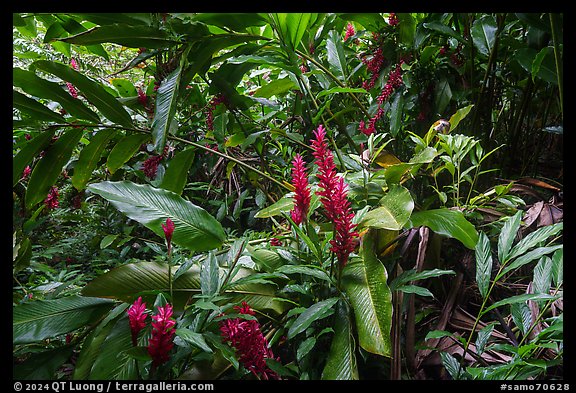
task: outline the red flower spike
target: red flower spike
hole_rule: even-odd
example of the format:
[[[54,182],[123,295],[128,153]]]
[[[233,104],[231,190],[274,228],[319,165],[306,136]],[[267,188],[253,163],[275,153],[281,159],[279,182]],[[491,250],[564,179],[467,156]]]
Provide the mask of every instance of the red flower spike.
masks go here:
[[[351,37],[355,35],[355,30],[353,25],[349,22],[348,23],[346,29],[345,38],[344,36],[344,41],[346,41]]]
[[[326,215],[330,221],[334,221],[337,213],[332,197],[332,193],[335,187],[337,180],[337,171],[333,159],[333,155],[328,146],[325,138],[326,134],[324,127],[321,125],[314,132],[315,139],[311,140],[313,151],[313,155],[316,159],[315,163],[318,167],[318,172],[317,176],[319,180],[319,187],[322,189],[315,193],[321,197],[321,201],[326,211]]]
[[[78,98],[78,93],[75,87],[70,82],[66,82],[66,84],[70,94],[75,98]]]
[[[281,246],[282,246],[282,245],[281,241],[277,238],[276,239],[275,237],[270,239],[270,245],[273,246],[277,246],[275,247]]]
[[[305,168],[305,162],[299,154],[296,154],[292,162],[293,166],[292,171],[292,183],[295,188],[294,206],[290,213],[294,222],[298,225],[305,219],[309,208],[311,199],[307,176]]]
[[[342,177],[339,177],[332,195],[334,201],[335,213],[334,225],[335,231],[335,238],[330,241],[331,247],[330,251],[333,251],[337,258],[341,268],[345,266],[348,260],[350,254],[355,248],[354,238],[360,236],[355,230],[356,224],[351,223],[355,215],[350,208],[350,203],[347,197],[347,186]]]
[[[32,170],[31,170],[30,166],[26,166],[24,170],[22,175],[21,180],[25,180],[30,174]]]
[[[388,21],[389,25],[393,26],[397,26],[399,24],[399,20],[397,15],[395,14],[397,13],[391,13],[390,12]]]
[[[145,160],[142,166],[142,169],[146,177],[147,177],[152,180],[155,179],[157,173],[158,165],[163,158],[162,154],[157,156],[152,156]]]
[[[224,342],[229,342],[236,350],[239,357],[239,362],[248,370],[256,376],[264,380],[275,379],[280,379],[279,375],[266,366],[266,359],[275,359],[272,350],[268,347],[268,343],[261,331],[259,322],[254,319],[249,320],[241,318],[231,318],[220,321],[220,328],[221,336]],[[242,302],[242,306],[235,306],[234,309],[240,314],[255,315],[255,313],[246,302]]]
[[[175,226],[173,222],[170,218],[166,218],[166,225],[162,224],[161,225],[164,232],[167,243],[169,248],[170,248],[172,236],[175,228]]]
[[[145,92],[139,87],[138,88],[137,92],[138,94],[138,100],[141,105],[145,107],[146,107],[147,103],[147,96]]]
[[[152,368],[155,368],[169,360],[169,353],[174,345],[173,340],[175,333],[174,327],[176,323],[175,319],[171,319],[173,312],[172,306],[167,304],[162,307],[158,307],[158,313],[152,317],[152,331],[148,346],[148,352],[152,359]]]
[[[127,311],[131,332],[133,346],[137,346],[137,341],[138,335],[141,330],[145,328],[145,322],[147,315],[145,312],[146,310],[146,303],[143,303],[140,296]]]
[[[58,189],[56,186],[52,186],[44,202],[47,208],[50,209],[55,209],[59,207],[59,203],[58,199],[59,195]]]

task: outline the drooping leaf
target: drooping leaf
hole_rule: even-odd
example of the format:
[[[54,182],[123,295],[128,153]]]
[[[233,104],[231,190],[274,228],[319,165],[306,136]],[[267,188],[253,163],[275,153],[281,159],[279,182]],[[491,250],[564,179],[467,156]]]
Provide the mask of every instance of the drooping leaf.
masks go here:
[[[460,211],[445,209],[431,209],[433,210],[421,211],[413,213],[404,227],[407,229],[422,226],[426,226],[436,233],[457,239],[465,246],[474,251],[478,238],[478,234],[473,224],[468,221]]]
[[[58,368],[64,364],[69,359],[73,351],[73,346],[64,346],[53,349],[32,354],[23,362],[14,365],[13,372],[13,378],[20,380],[51,380]]]
[[[290,327],[287,334],[287,338],[291,339],[308,328],[313,322],[331,315],[333,306],[338,302],[339,298],[330,298],[314,304],[303,312]]]
[[[67,163],[71,156],[73,151],[83,134],[83,130],[79,128],[73,128],[65,133],[45,151],[46,153],[35,166],[31,174],[25,198],[26,207],[30,209],[40,202],[44,200],[50,189],[55,183],[63,168]]]
[[[333,30],[328,33],[328,35],[326,43],[327,59],[330,66],[330,69],[335,76],[343,82],[347,80],[348,76],[346,58],[344,51],[343,44],[343,40],[339,33]]]
[[[212,349],[206,342],[206,341],[201,333],[191,331],[190,329],[184,328],[176,329],[176,335],[181,338],[188,343],[193,345],[208,353],[213,353]]]
[[[455,114],[451,116],[449,120],[450,126],[450,132],[453,132],[457,127],[462,120],[469,114],[471,110],[474,106],[474,103],[463,108],[458,109]]]
[[[483,353],[487,343],[491,335],[494,328],[495,323],[491,323],[482,328],[478,333],[477,338],[475,344],[478,355],[480,355]]]
[[[207,257],[203,260],[202,267],[200,274],[200,282],[201,290],[203,295],[214,295],[218,292],[220,285],[219,268],[217,260],[213,252],[209,252]]]
[[[188,172],[194,160],[195,154],[195,149],[189,148],[177,153],[169,162],[160,187],[173,192],[179,195],[181,195],[188,180]]]
[[[55,337],[75,330],[98,319],[112,307],[113,302],[109,300],[78,296],[70,296],[54,300],[40,300],[20,305],[13,308],[13,344],[23,344],[41,341],[47,338]]]
[[[526,302],[530,300],[535,301],[553,300],[558,299],[560,295],[555,296],[547,294],[521,294],[523,295],[518,295],[510,297],[494,303],[488,307],[483,310],[483,314],[484,314],[493,309],[501,306],[506,305],[518,303],[522,303]]]
[[[51,140],[56,130],[54,129],[49,129],[40,134],[29,141],[22,148],[14,157],[12,161],[13,173],[13,187],[21,178],[24,170],[41,151],[46,148]]]
[[[411,269],[403,272],[394,279],[390,284],[390,290],[396,290],[401,286],[411,281],[417,281],[430,278],[438,277],[444,275],[453,275],[457,274],[452,270],[434,269],[428,270],[424,270],[418,273],[415,269]]]
[[[261,15],[257,13],[200,13],[195,15],[191,18],[196,21],[220,27],[225,27],[237,31],[241,31],[252,26],[261,26],[266,24],[266,19]]]
[[[284,78],[280,79],[276,79],[265,85],[264,85],[256,90],[252,96],[257,97],[269,98],[273,96],[277,96],[286,92],[292,89],[298,89],[297,85],[289,78]]]
[[[435,88],[434,99],[435,106],[438,113],[443,113],[446,109],[452,98],[452,91],[448,79],[442,78]]]
[[[168,75],[162,82],[157,92],[154,119],[152,123],[152,140],[155,151],[162,152],[164,148],[176,111],[177,101],[181,76],[182,67],[178,67]]]
[[[93,104],[106,118],[115,123],[127,127],[132,127],[132,120],[130,116],[116,98],[106,91],[103,86],[78,72],[72,68],[62,64],[45,60],[39,60],[32,64],[39,69],[57,76],[63,80],[71,83],[80,90],[87,100]]]
[[[539,229],[531,233],[524,238],[513,247],[505,260],[510,260],[518,256],[523,254],[531,248],[535,246],[549,238],[549,237],[554,236],[558,233],[563,230],[563,223],[562,222],[540,228]]]
[[[371,31],[376,31],[380,30],[384,26],[386,26],[386,22],[383,17],[380,13],[345,13],[337,15],[343,20],[346,21],[352,21],[357,22],[367,29]]]
[[[61,124],[65,123],[64,118],[60,114],[53,111],[49,109],[45,106],[37,101],[17,91],[13,91],[13,106],[22,112],[26,113],[35,119],[43,121],[48,121],[55,122]]]
[[[396,94],[392,102],[390,110],[391,114],[390,115],[390,133],[395,137],[400,130],[402,124],[404,107],[404,96],[401,94]]]
[[[429,29],[454,38],[461,42],[465,44],[467,43],[465,39],[452,28],[439,22],[434,21],[432,22],[424,23],[423,26],[424,28]]]
[[[142,144],[150,139],[150,135],[146,134],[132,134],[124,137],[116,144],[109,154],[107,160],[107,169],[113,174],[127,162],[131,159],[134,154],[138,151]]]
[[[289,196],[285,196],[273,204],[257,212],[254,216],[256,218],[267,218],[279,215],[283,213],[287,213],[293,209],[294,201],[293,197]]]
[[[532,250],[524,254],[517,257],[504,268],[501,272],[499,276],[500,277],[507,273],[511,271],[527,264],[544,256],[554,252],[559,249],[563,248],[562,244],[553,246],[545,247],[540,247]]]
[[[479,291],[483,299],[487,297],[490,284],[492,267],[492,261],[491,246],[489,238],[484,232],[480,231],[478,241],[475,248],[476,268],[476,280]]]
[[[44,98],[60,103],[65,110],[73,116],[96,123],[100,123],[100,116],[90,109],[80,100],[71,96],[70,93],[63,88],[57,83],[48,81],[42,78],[38,77],[35,73],[17,68],[13,68],[13,85],[19,87],[27,93],[35,97]]]
[[[321,376],[322,380],[359,380],[359,375],[355,354],[356,346],[353,335],[353,329],[351,312],[345,301],[339,300],[336,306],[334,333],[327,361]]]
[[[388,192],[380,201],[380,206],[366,213],[359,224],[359,228],[376,228],[392,230],[400,230],[408,221],[414,207],[414,202],[408,190],[403,186],[391,184]]]
[[[219,247],[225,239],[225,233],[220,223],[205,210],[184,199],[171,191],[155,188],[149,185],[140,185],[128,181],[112,182],[106,181],[90,185],[88,189],[110,201],[115,207],[130,218],[149,228],[159,236],[164,239],[164,232],[161,226],[169,217],[174,223],[175,227],[172,239],[173,243],[194,251],[206,251]]]
[[[353,260],[346,265],[342,274],[342,283],[353,307],[360,346],[367,351],[383,356],[390,356],[391,350],[392,299],[392,295],[387,283],[387,273],[383,264],[379,261],[375,252],[375,239],[377,234],[375,230],[369,229],[364,236],[360,253],[361,259]]]
[[[78,190],[84,189],[101,157],[102,152],[110,140],[119,131],[112,129],[105,129],[100,131],[92,137],[90,143],[82,149],[71,180],[74,187]]]
[[[472,40],[479,52],[485,56],[489,56],[495,43],[497,30],[498,29],[496,19],[491,15],[486,15],[481,18],[474,21],[471,31]]]

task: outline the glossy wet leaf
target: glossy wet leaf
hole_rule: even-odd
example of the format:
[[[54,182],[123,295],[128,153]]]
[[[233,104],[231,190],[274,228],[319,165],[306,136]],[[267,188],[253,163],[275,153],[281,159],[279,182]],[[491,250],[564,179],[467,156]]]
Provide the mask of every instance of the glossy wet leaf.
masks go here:
[[[407,223],[414,207],[414,202],[409,192],[405,187],[397,185],[390,185],[389,191],[380,201],[380,206],[366,213],[359,225],[360,228],[375,228],[393,230],[399,230]]]

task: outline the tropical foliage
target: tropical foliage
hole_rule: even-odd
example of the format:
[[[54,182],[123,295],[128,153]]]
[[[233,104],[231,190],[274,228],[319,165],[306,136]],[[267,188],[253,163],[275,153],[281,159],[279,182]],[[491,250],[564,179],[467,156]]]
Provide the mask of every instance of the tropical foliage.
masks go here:
[[[562,140],[563,132],[563,14],[399,13],[173,13],[167,14],[13,13],[13,378],[24,379],[563,379],[563,264]]]

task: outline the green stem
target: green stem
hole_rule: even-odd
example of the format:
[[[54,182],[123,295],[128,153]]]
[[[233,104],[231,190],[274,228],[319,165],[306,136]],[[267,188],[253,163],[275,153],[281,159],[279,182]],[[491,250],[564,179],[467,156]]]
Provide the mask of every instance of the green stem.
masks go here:
[[[558,38],[557,33],[558,35],[557,27],[558,29],[557,19],[557,14],[550,13],[549,15],[551,27],[553,45],[555,61],[556,71],[558,83],[558,87],[560,102],[559,100],[561,115],[563,120],[563,79],[561,66],[561,62],[559,50]]]

